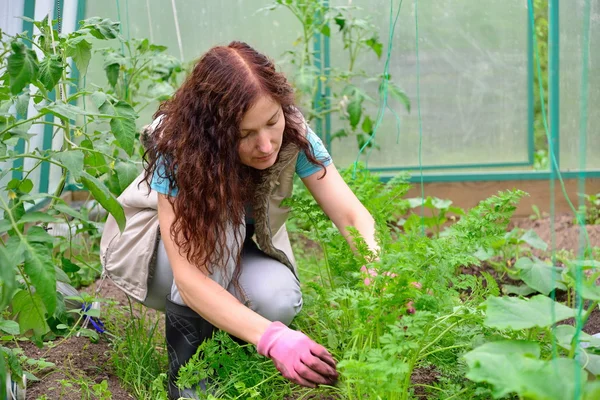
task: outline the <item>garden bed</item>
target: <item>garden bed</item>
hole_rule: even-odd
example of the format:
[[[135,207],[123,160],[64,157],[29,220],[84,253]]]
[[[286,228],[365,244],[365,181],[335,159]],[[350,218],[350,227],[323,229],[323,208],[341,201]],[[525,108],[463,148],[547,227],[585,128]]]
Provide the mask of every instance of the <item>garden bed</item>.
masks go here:
[[[27,356],[34,359],[42,358],[57,365],[53,368],[49,368],[36,374],[40,378],[40,382],[30,382],[28,386],[28,399],[81,399],[84,391],[90,394],[90,398],[102,398],[93,394],[93,385],[106,383],[105,389],[99,387],[100,394],[103,390],[112,393],[112,399],[123,399],[134,398],[117,379],[110,361],[110,356],[112,349],[106,336],[102,335],[96,344],[83,337],[73,337],[63,341],[58,340],[50,347],[39,349],[31,343],[25,342],[20,344]],[[574,224],[572,218],[566,215],[560,215],[555,219],[556,248],[577,251],[579,232],[579,227]],[[99,297],[110,300],[110,303],[102,306],[104,311],[109,307],[127,309],[129,303],[125,294],[107,279],[99,292]],[[510,226],[533,230],[544,240],[550,242],[550,221],[547,217],[536,220],[525,219],[516,221]],[[441,375],[434,366],[416,369],[412,376],[412,382],[419,385],[431,385],[436,383]],[[589,334],[600,333],[600,311],[596,310],[592,313],[583,330]],[[600,225],[586,226],[592,246],[600,246]],[[499,278],[493,268],[485,265],[481,267],[464,267],[461,272],[479,276],[483,270]],[[417,398],[427,398],[427,391],[420,386],[415,386],[415,394]],[[514,284],[509,278],[499,279],[499,284]],[[91,285],[86,291],[93,295],[96,285]],[[162,320],[158,329],[162,338],[164,327]],[[322,397],[304,397],[302,398],[325,399],[333,398],[328,396]],[[155,312],[150,309],[150,315],[155,316]],[[574,323],[571,319],[562,323]]]

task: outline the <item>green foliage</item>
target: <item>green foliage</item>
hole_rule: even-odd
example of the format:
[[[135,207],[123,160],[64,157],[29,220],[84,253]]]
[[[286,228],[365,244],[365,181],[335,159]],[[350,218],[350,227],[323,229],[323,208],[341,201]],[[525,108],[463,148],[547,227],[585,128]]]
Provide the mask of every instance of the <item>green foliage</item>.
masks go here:
[[[113,353],[111,355],[111,362],[116,374],[124,385],[138,398],[160,398],[165,389],[161,382],[156,380],[161,373],[167,369],[166,354],[159,352],[157,348],[164,345],[159,326],[161,315],[152,315],[144,308],[139,305],[134,306],[130,303],[127,309],[114,311],[115,314],[108,318],[107,326],[115,335],[112,340]],[[129,360],[127,363],[122,360]],[[166,395],[162,398],[166,399]]]
[[[362,148],[373,133],[376,117],[370,114],[370,109],[377,104],[375,97],[382,95],[383,85],[379,86],[376,93],[369,93],[366,88],[373,79],[383,80],[383,76],[374,77],[361,70],[356,70],[357,60],[380,60],[383,55],[383,44],[380,40],[377,27],[364,14],[364,10],[355,6],[325,6],[321,1],[285,0],[277,0],[262,10],[286,9],[294,15],[301,25],[301,34],[294,43],[295,50],[286,51],[284,63],[292,64],[292,81],[296,88],[302,108],[309,121],[326,117],[337,118],[344,122],[344,126],[330,136],[333,140],[353,135],[356,139],[358,148]],[[316,36],[320,34],[331,38],[331,43],[336,43],[335,36],[339,37],[343,49],[348,55],[348,68],[329,69],[326,73],[315,67],[315,61],[321,56],[310,51]],[[397,101],[410,112],[410,100],[404,91],[396,84],[390,81],[387,90],[391,98]],[[326,97],[318,91],[321,84],[331,88],[331,95]],[[377,146],[372,140],[367,147]]]
[[[0,246],[0,319],[0,329],[14,337],[29,337],[40,346],[43,340],[61,335],[69,336],[77,332],[96,341],[99,335],[94,331],[78,328],[77,324],[94,311],[68,310],[63,295],[56,291],[58,283],[65,282],[77,286],[88,284],[95,280],[101,270],[98,255],[100,234],[99,225],[106,211],[114,216],[122,230],[125,224],[124,213],[116,198],[133,180],[141,170],[139,134],[136,122],[141,109],[172,94],[182,68],[178,61],[164,54],[165,48],[151,44],[147,39],[126,41],[119,34],[119,23],[95,17],[81,22],[79,29],[63,35],[56,30],[56,22],[46,18],[41,21],[30,21],[37,29],[30,38],[26,32],[12,36],[2,32],[0,46],[0,160],[7,167],[0,172],[0,179],[12,175],[13,179],[5,179],[0,198],[0,234],[4,236]],[[73,71],[70,58],[74,61],[80,77],[85,77],[93,51],[102,51],[109,83],[95,82],[91,91],[69,78]],[[88,191],[94,199],[75,211],[60,198],[67,184],[76,185]],[[62,144],[58,148],[44,149],[34,146],[33,135],[28,133],[36,125],[48,129],[55,142],[62,137]],[[31,179],[49,166],[58,169],[60,176],[48,194]],[[100,49],[93,48],[92,43],[104,43],[116,39],[128,51],[127,55],[108,48]],[[109,398],[110,394],[101,382],[85,390],[99,398]],[[0,369],[15,364],[0,357]]]
[[[592,224],[596,225],[600,224],[600,193],[595,194],[587,194],[584,196],[585,200],[585,204],[580,207],[579,212],[582,216],[582,220],[587,224]]]
[[[407,399],[414,387],[410,380],[414,371],[433,362],[439,370],[451,376],[462,354],[481,342],[489,328],[484,327],[482,311],[478,307],[487,297],[500,295],[500,289],[492,275],[455,277],[457,267],[477,264],[481,261],[475,255],[477,250],[503,238],[511,215],[522,192],[505,192],[486,200],[444,230],[439,222],[439,235],[424,236],[419,228],[392,233],[389,223],[410,210],[410,201],[402,198],[409,189],[405,179],[400,177],[385,184],[367,170],[350,168],[341,174],[378,223],[377,239],[381,249],[375,260],[356,230],[351,230],[354,251],[326,217],[304,189],[298,188],[290,202],[295,232],[319,243],[324,259],[304,259],[304,269],[313,272],[314,279],[305,284],[305,311],[296,322],[301,329],[335,353],[342,376],[342,397],[352,399]],[[437,216],[441,222],[451,208],[449,202],[431,198],[428,204],[441,212]],[[475,390],[466,382],[460,389],[447,387],[445,393]],[[421,226],[422,221],[417,221],[414,226]]]
[[[203,342],[196,353],[187,364],[180,369],[177,384],[183,388],[195,387],[202,381],[206,386],[206,394],[199,390],[199,398],[217,400],[248,398],[273,399],[281,399],[291,394],[291,385],[277,370],[271,361],[257,354],[253,346],[241,346],[237,343],[226,333],[220,331],[215,334],[213,339]],[[312,392],[325,391],[321,389]]]

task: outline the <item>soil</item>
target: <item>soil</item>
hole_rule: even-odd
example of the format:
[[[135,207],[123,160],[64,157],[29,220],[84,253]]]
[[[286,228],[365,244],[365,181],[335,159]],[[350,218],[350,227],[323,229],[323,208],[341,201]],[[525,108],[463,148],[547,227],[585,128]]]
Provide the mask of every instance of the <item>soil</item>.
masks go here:
[[[97,398],[85,396],[85,392],[91,393],[93,385],[106,380],[108,384],[108,389],[112,394],[112,399],[133,399],[126,390],[122,387],[117,378],[112,372],[110,364],[110,348],[107,340],[103,338],[97,343],[91,343],[89,338],[82,337],[71,337],[64,342],[60,342],[56,347],[45,347],[41,349],[29,342],[24,342],[21,346],[28,357],[37,359],[44,358],[45,361],[54,363],[57,367],[49,368],[35,375],[41,381],[28,383],[27,392],[27,399],[37,399],[45,395],[45,399],[79,400],[83,398]]]
[[[517,227],[527,230],[532,228],[550,247],[552,238],[552,233],[554,230],[555,244],[556,250],[569,250],[577,254],[579,246],[580,226],[576,224],[572,215],[564,214],[556,216],[552,230],[550,218],[546,217],[534,220],[524,218],[516,220],[511,224],[510,229]],[[591,247],[600,247],[600,225],[586,225],[586,229],[589,239]]]
[[[429,366],[415,369],[411,378],[411,382],[415,385],[424,385],[433,386],[439,379],[440,375],[434,365]],[[427,399],[427,389],[423,386],[414,386],[414,394],[416,398],[421,399]]]
[[[24,342],[20,344],[26,355],[37,360],[42,357],[47,361],[55,363],[56,367],[35,373],[40,382],[29,382],[27,390],[27,399],[37,399],[45,394],[46,399],[79,400],[85,397],[83,391],[86,389],[76,382],[86,382],[100,383],[105,379],[114,400],[134,399],[122,386],[113,372],[109,358],[111,349],[108,341],[104,336],[96,343],[92,343],[88,338],[74,337],[63,342],[55,341],[54,346],[41,349],[30,343]],[[573,223],[573,217],[566,215],[561,215],[556,218],[554,225],[556,248],[577,252],[579,241],[579,227]],[[551,239],[550,221],[547,217],[536,220],[524,219],[513,222],[510,228],[517,227],[525,229],[532,229],[549,244]],[[102,298],[111,300],[115,306],[128,306],[127,296],[107,279],[102,285],[99,295]],[[415,371],[412,378],[414,384],[433,385],[439,378],[439,374],[432,365]],[[497,278],[499,284],[516,284],[506,276],[500,277],[492,267],[485,265],[481,267],[465,267],[462,272],[476,275],[485,270]],[[583,330],[591,334],[600,332],[600,311],[595,309]],[[592,247],[600,247],[600,225],[586,227]],[[426,398],[426,390],[421,386],[415,386],[415,395],[419,398]],[[98,282],[84,290],[90,293],[95,293]],[[89,396],[94,399],[98,397]],[[318,398],[324,400],[328,398]]]

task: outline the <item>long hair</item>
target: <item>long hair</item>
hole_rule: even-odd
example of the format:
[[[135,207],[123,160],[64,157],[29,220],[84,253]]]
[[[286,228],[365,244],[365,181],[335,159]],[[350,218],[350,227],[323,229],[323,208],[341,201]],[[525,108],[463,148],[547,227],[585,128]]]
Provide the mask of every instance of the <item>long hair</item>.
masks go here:
[[[170,233],[181,254],[196,267],[204,267],[209,273],[213,273],[212,267],[224,267],[223,262],[233,255],[239,267],[241,253],[233,254],[227,243],[227,231],[233,227],[236,241],[241,250],[239,229],[245,214],[245,203],[252,198],[252,192],[261,172],[242,164],[238,151],[240,139],[240,125],[244,115],[261,96],[268,96],[281,105],[285,120],[282,148],[292,143],[305,153],[310,162],[325,167],[314,156],[304,133],[303,119],[295,105],[295,96],[291,86],[283,74],[277,72],[272,61],[245,43],[235,41],[226,46],[213,47],[198,60],[192,71],[172,98],[162,104],[153,117],[160,122],[146,144],[145,180],[149,183],[155,173],[162,179],[167,179],[170,191],[177,188],[177,195],[168,198],[174,209],[175,217]]]

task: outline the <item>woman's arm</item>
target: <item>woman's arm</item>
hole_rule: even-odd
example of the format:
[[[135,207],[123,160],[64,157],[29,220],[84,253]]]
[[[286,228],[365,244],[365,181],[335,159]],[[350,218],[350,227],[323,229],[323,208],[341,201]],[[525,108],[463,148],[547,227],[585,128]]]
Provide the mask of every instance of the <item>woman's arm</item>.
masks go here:
[[[187,261],[171,238],[171,227],[175,219],[174,211],[166,196],[158,194],[158,213],[162,239],[172,268],[175,283],[186,305],[195,311],[214,326],[256,346],[258,353],[272,359],[276,367],[284,377],[303,386],[314,387],[319,384],[332,384],[337,379],[336,364],[330,353],[322,346],[313,341],[301,332],[292,330],[280,322],[271,322],[241,303],[230,293],[209,277],[205,267],[198,268]]]
[[[325,213],[329,217],[349,243],[352,248],[354,248],[351,236],[347,229],[348,226],[355,227],[362,236],[372,252],[376,255],[379,249],[375,239],[375,222],[371,215],[348,186],[332,163],[326,167],[327,173],[323,179],[318,179],[323,175],[320,171],[302,179],[306,186]]]
[[[185,303],[209,322],[215,326],[249,343],[257,345],[259,340],[271,322],[242,304],[229,292],[209,277],[205,268],[199,268],[189,263],[185,257],[180,254],[178,248],[172,239],[170,230],[175,218],[174,210],[165,195],[158,194],[158,212],[161,235],[173,272],[174,280]]]

